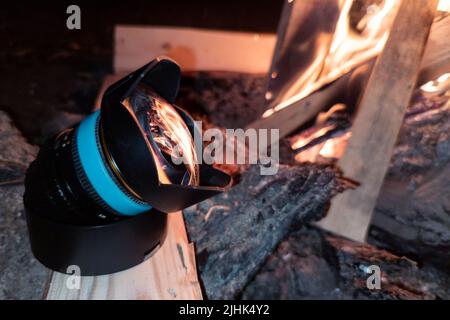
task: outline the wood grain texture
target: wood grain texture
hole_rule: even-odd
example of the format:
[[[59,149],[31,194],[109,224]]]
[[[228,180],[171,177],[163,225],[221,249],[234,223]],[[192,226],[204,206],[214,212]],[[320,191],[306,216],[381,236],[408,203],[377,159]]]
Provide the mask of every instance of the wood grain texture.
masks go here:
[[[163,245],[150,259],[135,267],[124,271],[109,275],[90,277],[81,277],[81,283],[80,290],[70,289],[66,285],[70,276],[62,273],[52,272],[45,298],[51,300],[64,300],[109,299],[113,300],[118,299],[149,299],[153,300],[162,299],[180,299],[199,300],[203,298],[197,274],[194,249],[187,237],[182,212],[169,213],[167,237]],[[110,85],[120,79],[121,75],[111,75],[106,77],[97,97],[95,109],[100,107],[102,94]]]
[[[292,166],[280,165],[276,174],[261,176],[258,166],[251,166],[241,177],[240,182],[229,191],[202,202],[183,211],[191,240],[195,242],[200,276],[208,299],[236,299],[242,291],[283,239],[297,226],[322,218],[332,196],[350,186],[335,168],[316,164],[306,164],[301,166]]]
[[[223,71],[249,73],[266,73],[269,69],[276,38],[275,34],[263,34],[217,31],[185,28],[152,27],[132,26],[117,26],[115,30],[115,40],[114,69],[116,73],[132,71],[148,62],[149,57],[164,55],[176,60],[180,65],[183,71]]]
[[[416,82],[424,50],[437,5],[438,0],[429,0],[409,1],[403,0],[391,30],[390,35],[385,46],[376,63],[359,106],[359,110],[352,128],[352,136],[349,141],[343,157],[339,160],[339,164],[345,176],[360,183],[359,187],[354,190],[347,191],[333,199],[327,217],[319,223],[321,227],[354,240],[364,242],[375,204],[390,161],[395,142]]]

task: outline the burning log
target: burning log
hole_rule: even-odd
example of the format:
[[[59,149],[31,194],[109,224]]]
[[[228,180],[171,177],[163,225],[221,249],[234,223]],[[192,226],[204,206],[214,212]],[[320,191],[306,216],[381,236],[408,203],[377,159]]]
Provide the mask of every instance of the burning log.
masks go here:
[[[318,113],[328,105],[333,104],[339,101],[339,98],[346,87],[352,74],[346,74],[331,84],[300,100],[292,103],[288,102],[289,106],[275,113],[268,117],[258,119],[249,124],[246,128],[265,129],[279,129],[280,139],[297,129],[311,119]],[[282,122],[283,126],[279,127]]]
[[[380,39],[380,31],[389,29],[393,15],[398,8],[398,3],[393,6],[389,5],[392,12],[388,14],[383,10],[373,17],[366,17],[357,21],[366,21],[373,19],[383,25],[383,29],[376,29],[378,33],[369,33],[373,36],[366,41],[359,37],[360,44],[354,33],[347,37],[343,36],[351,31],[343,22],[335,32],[340,35],[335,37],[341,39],[345,41],[340,43],[340,51],[332,53],[344,54],[343,65],[337,65],[329,76],[319,77],[324,73],[321,67],[316,71],[319,75],[308,80],[317,80],[302,89],[283,96],[285,100],[277,98],[278,93],[286,91],[294,81],[290,78],[297,71],[297,76],[301,77],[302,67],[291,65],[296,63],[301,65],[303,60],[309,61],[306,56],[310,53],[300,50],[295,50],[297,42],[307,41],[300,36],[283,38],[284,28],[288,28],[288,21],[292,10],[287,3],[284,9],[279,28],[279,42],[288,41],[290,46],[284,45],[285,49],[294,48],[290,54],[280,54],[281,44],[277,43],[274,54],[269,81],[270,99],[269,109],[265,110],[264,116],[252,122],[248,127],[253,128],[278,128],[280,122],[284,124],[280,129],[280,138],[293,132],[315,117],[319,112],[328,108],[337,103],[344,103],[351,106],[356,103],[364,86],[364,79],[370,73],[371,65],[384,43],[383,35]],[[446,13],[440,12],[436,17],[431,30],[429,40],[423,57],[419,79],[422,83],[437,76],[442,70],[447,70],[449,66],[449,41],[447,36],[450,16]],[[349,1],[345,1],[345,11],[341,15],[341,20],[350,19],[345,14],[354,15],[353,11],[349,9]],[[297,6],[308,5],[300,1],[294,2]],[[284,73],[277,72],[276,68],[283,68]],[[322,45],[328,48],[328,42],[323,41]],[[333,25],[336,21],[330,18],[329,23]],[[325,63],[324,59],[318,64],[321,66]],[[336,26],[329,26],[330,30],[334,30]],[[331,56],[328,60],[335,60],[335,56]],[[354,1],[360,4],[367,1]],[[357,84],[351,79],[357,78]],[[369,44],[377,44],[372,48]],[[325,69],[330,70],[330,66]]]
[[[346,143],[351,134],[351,123],[357,110],[357,101],[366,84],[367,79],[371,69],[370,64],[365,64],[352,72],[352,78],[346,90],[345,104],[337,104],[324,113],[318,115],[315,124],[299,131],[288,138],[296,156],[297,162],[323,162],[327,163],[331,160],[339,159],[345,149]],[[433,79],[438,79],[444,84],[445,71],[450,69],[450,53],[448,49],[450,45],[450,38],[445,36],[450,30],[450,15],[441,12],[435,17],[422,61],[418,84],[435,85]],[[419,89],[410,103],[421,106],[412,111],[407,111],[407,117],[411,112],[417,113],[419,109],[428,110],[429,98],[430,94],[422,97]],[[437,93],[434,88],[430,87],[432,96]],[[441,92],[447,89],[439,88]]]
[[[258,168],[253,167],[243,174],[241,182],[229,192],[201,203],[183,211],[190,239],[195,242],[199,273],[208,298],[213,299],[228,299],[236,297],[276,247],[280,241],[284,239],[292,228],[298,224],[320,219],[331,197],[349,186],[337,171],[330,167],[310,164],[303,166],[280,166],[278,173],[272,176],[260,176]]]
[[[416,103],[411,106],[404,122],[388,173],[380,193],[369,233],[369,242],[397,253],[411,257],[423,264],[434,264],[448,270],[450,266],[450,217],[448,213],[450,206],[450,180],[450,102],[445,103],[449,98],[445,96],[435,97],[431,99],[420,96],[415,99]]]
[[[290,235],[269,258],[253,281],[245,288],[242,294],[242,299],[449,299],[450,280],[447,274],[430,267],[420,267],[409,259],[397,256],[369,245],[358,243],[328,234],[318,229],[303,227]],[[374,265],[380,268],[381,274],[380,289],[368,289],[367,280],[372,273],[369,267]]]
[[[420,88],[416,89],[405,116],[387,175],[380,192],[369,232],[369,242],[401,255],[405,255],[421,263],[431,263],[445,268],[449,268],[449,235],[450,223],[447,212],[448,200],[445,195],[449,194],[447,174],[450,158],[450,112],[449,97],[447,91],[450,81],[444,81],[445,74],[437,77],[440,81],[432,81],[438,85],[434,89],[431,85],[422,86],[426,91]],[[329,138],[324,142],[309,147],[304,141],[311,141],[311,135],[318,132],[325,126],[332,126],[345,124],[351,116],[347,110],[336,109],[335,112],[344,114],[330,114],[324,123],[319,123],[291,138],[293,146],[302,144],[303,151],[295,157],[300,163],[308,160],[321,163],[329,163],[340,157],[338,153],[345,149],[347,137],[351,134],[350,127],[342,128],[337,137],[327,135],[315,139]],[[331,146],[330,153],[326,155],[327,145]]]
[[[352,136],[349,140],[343,157],[339,161],[339,165],[346,176],[360,183],[358,188],[338,196],[334,199],[327,216],[320,224],[325,229],[358,241],[364,241],[379,191],[388,168],[390,159],[402,121],[416,82],[423,53],[437,5],[438,0],[430,0],[411,3],[403,0],[394,23],[385,47],[374,68],[361,101],[358,114],[352,127]],[[415,17],[415,23],[411,25],[410,20],[411,15]]]
[[[349,0],[341,1],[329,0],[315,2],[288,1],[285,5],[279,27],[277,43],[273,58],[268,89],[266,95],[269,105],[262,118],[253,122],[249,127],[256,128],[276,128],[281,122],[280,137],[289,134],[311,119],[320,111],[326,107],[342,101],[342,93],[348,86],[349,80],[354,69],[370,61],[380,52],[385,42],[394,16],[399,6],[399,1],[395,0],[386,1],[381,5],[373,5],[371,10],[355,10],[359,5],[368,6],[368,1],[357,1]],[[318,14],[319,18],[311,19],[314,14]],[[361,16],[357,20],[354,16]]]

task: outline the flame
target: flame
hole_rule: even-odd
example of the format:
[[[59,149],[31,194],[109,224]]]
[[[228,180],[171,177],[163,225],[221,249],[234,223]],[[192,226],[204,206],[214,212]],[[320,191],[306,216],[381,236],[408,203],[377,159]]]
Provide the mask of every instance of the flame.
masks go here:
[[[335,138],[329,139],[325,142],[319,152],[319,155],[325,158],[340,158],[343,154],[344,153],[347,142],[351,135],[351,132],[347,132],[347,133],[341,136]]]
[[[346,142],[350,136],[350,132],[346,132],[343,134],[336,133],[328,134],[337,128],[335,123],[333,123],[332,118],[339,113],[345,111],[346,107],[345,104],[336,104],[327,111],[319,113],[316,119],[316,125],[313,127],[304,131],[297,135],[290,138],[291,148],[297,152],[295,159],[300,162],[310,161],[311,162],[317,161],[318,157],[329,158],[337,158],[341,156],[346,146]],[[320,141],[320,138],[326,135],[328,136],[327,140],[314,145],[313,140]]]
[[[333,125],[329,125],[320,129],[312,134],[306,137],[299,137],[291,146],[292,149],[299,149],[305,146],[309,143],[315,139],[320,137],[327,133],[328,131],[334,127]]]
[[[419,88],[423,91],[427,93],[439,93],[444,92],[450,89],[450,73],[444,73],[435,80],[428,81],[428,82],[424,84]]]
[[[366,15],[358,23],[357,27],[361,34],[356,34],[350,27],[349,17],[351,8],[353,4],[353,0],[345,0],[337,25],[336,31],[325,64],[322,74],[329,78],[335,78],[340,75],[349,71],[357,65],[377,55],[383,48],[388,36],[391,23],[392,23],[396,7],[399,5],[400,1],[394,0],[385,0],[382,6],[373,4],[368,7]]]
[[[312,81],[299,90],[294,86],[296,92],[291,91],[294,95],[273,108],[267,110],[263,117],[267,117],[273,113],[282,109],[307,96],[325,84],[330,82],[380,53],[388,37],[389,30],[400,3],[400,0],[385,0],[380,6],[374,5],[369,6],[366,14],[357,25],[358,34],[351,30],[349,19],[349,14],[354,0],[341,0],[341,10],[336,29],[332,42],[322,66],[318,61],[322,59],[323,52],[320,52],[311,68],[314,70],[308,70],[308,77],[317,74],[317,67],[321,67],[318,80]],[[323,158],[331,159],[340,158],[345,150],[347,142],[351,135],[351,131],[339,136],[330,138],[323,142],[308,148],[295,156],[295,160],[299,162],[312,162],[319,161]],[[450,90],[450,73],[446,72],[433,80],[423,84],[420,88],[423,93],[437,95],[448,94]],[[321,136],[329,128],[325,127],[312,133],[298,135],[291,139],[291,147],[295,150],[307,145],[311,141]],[[439,0],[437,11],[450,12],[450,0]],[[325,122],[335,110],[336,105],[325,114],[319,114],[315,123]]]
[[[390,27],[400,4],[400,0],[384,0],[381,5],[373,4],[369,6],[365,16],[359,22],[357,26],[358,33],[350,27],[350,18],[349,13],[355,0],[340,0],[340,15],[336,26],[336,30],[329,48],[327,41],[319,39],[323,44],[319,49],[313,62],[305,72],[297,81],[285,95],[289,97],[279,104],[269,109],[263,114],[263,119],[306,97],[326,84],[331,82],[361,64],[371,59],[380,53],[388,37]]]
[[[347,142],[351,135],[351,132],[347,132],[340,136],[331,138],[320,144],[316,145],[301,152],[295,155],[295,160],[298,162],[317,162],[321,158],[332,159],[336,159],[341,157],[344,153]]]
[[[446,12],[450,12],[450,0],[440,0],[438,4],[437,10],[439,11]]]

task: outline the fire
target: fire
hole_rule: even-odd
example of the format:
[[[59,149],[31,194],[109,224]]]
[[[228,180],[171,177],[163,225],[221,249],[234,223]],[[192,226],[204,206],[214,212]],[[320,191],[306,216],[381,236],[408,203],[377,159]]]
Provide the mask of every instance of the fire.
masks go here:
[[[306,137],[299,137],[291,146],[292,149],[299,149],[306,146],[306,145],[314,140],[326,134],[329,130],[333,128],[333,127],[334,126],[330,125],[320,129],[312,134]]]
[[[327,139],[326,141],[311,147],[295,155],[295,160],[298,162],[317,162],[321,158],[329,159],[333,159],[340,158],[345,150],[347,142],[351,135],[351,132],[346,132],[345,134],[335,137]]]
[[[331,45],[321,68],[318,80],[312,81],[306,86],[296,89],[295,95],[269,110],[263,116],[267,116],[307,96],[325,84],[337,78],[378,54],[383,48],[388,36],[389,30],[400,3],[400,0],[385,0],[379,5],[372,4],[368,7],[366,15],[360,20],[356,27],[358,34],[351,29],[349,17],[354,0],[341,0],[341,10],[336,29]],[[307,145],[312,141],[328,131],[328,126],[312,132],[308,129],[300,134],[292,138],[291,149],[301,151],[296,154],[295,159],[300,162],[311,161],[320,161],[320,158],[338,158],[342,156],[351,133],[349,132],[336,137],[330,137],[323,143]],[[420,86],[420,90],[423,94],[434,95],[450,95],[450,73],[446,72],[434,79]],[[437,10],[443,12],[450,12],[450,0],[440,0]],[[318,116],[315,122],[324,122],[335,111],[332,107],[329,112]],[[316,62],[310,67],[315,70],[308,70],[308,76],[313,75],[320,63]],[[321,59],[322,54],[316,58]],[[320,116],[325,119],[320,121]]]
[[[353,0],[345,0],[338,22],[335,34],[322,73],[329,79],[333,79],[349,71],[356,66],[364,62],[377,55],[383,48],[388,36],[390,27],[394,17],[400,1],[396,0],[385,0],[383,5],[379,5],[373,4],[368,7],[366,15],[360,20],[357,26],[359,33],[358,35],[350,27],[350,10],[353,4]]]
[[[450,0],[440,0],[438,4],[438,6],[437,10],[439,11],[446,12],[450,12]]]
[[[326,112],[322,112],[317,116],[315,126],[302,132],[297,135],[290,138],[291,148],[297,153],[295,157],[296,161],[301,162],[313,162],[317,161],[319,156],[325,158],[336,158],[340,156],[345,148],[346,142],[350,135],[348,132],[342,133],[343,128],[338,119],[346,112],[346,106],[343,104],[336,104]]]
[[[347,142],[351,135],[351,132],[348,132],[343,135],[335,138],[329,139],[326,141],[322,147],[319,152],[319,155],[325,158],[339,158],[342,156],[346,146]]]
[[[444,73],[435,80],[432,80],[422,85],[420,88],[423,92],[428,93],[440,94],[450,90],[450,73]]]
[[[327,41],[321,41],[323,44],[319,49],[313,62],[286,94],[287,99],[275,106],[267,110],[262,117],[267,117],[276,112],[307,96],[326,84],[331,82],[361,64],[378,55],[384,46],[388,36],[390,27],[400,4],[400,0],[384,0],[381,5],[374,4],[370,5],[367,10],[366,15],[361,19],[356,27],[357,30],[353,30],[350,25],[350,12],[355,0],[340,0],[340,15],[336,26],[336,30],[330,46]]]

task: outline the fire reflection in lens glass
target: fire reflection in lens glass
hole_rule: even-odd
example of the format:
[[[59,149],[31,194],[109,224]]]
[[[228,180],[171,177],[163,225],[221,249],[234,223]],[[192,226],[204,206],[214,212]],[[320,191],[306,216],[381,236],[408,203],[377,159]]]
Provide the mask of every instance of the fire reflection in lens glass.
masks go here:
[[[164,183],[174,183],[195,186],[199,186],[199,167],[193,138],[186,124],[178,112],[171,104],[166,101],[149,87],[143,84],[139,84],[134,90],[122,103],[133,111],[134,115],[146,134],[149,141],[153,141],[156,146],[153,150],[156,159],[160,181]]]

